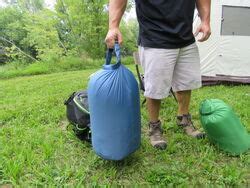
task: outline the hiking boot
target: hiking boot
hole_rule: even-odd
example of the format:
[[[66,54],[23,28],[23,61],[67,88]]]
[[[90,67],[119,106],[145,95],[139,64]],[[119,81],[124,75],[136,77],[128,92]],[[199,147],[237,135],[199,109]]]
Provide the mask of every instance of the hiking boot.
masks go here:
[[[163,138],[163,132],[161,126],[161,122],[159,121],[154,123],[150,122],[149,125],[149,132],[150,142],[152,146],[158,149],[166,149],[167,145],[166,141]]]
[[[184,114],[186,115],[178,116],[177,117],[177,125],[183,129],[186,134],[192,137],[199,139],[205,138],[205,133],[203,133],[196,129],[194,125],[193,124],[191,117],[191,115],[189,114]]]

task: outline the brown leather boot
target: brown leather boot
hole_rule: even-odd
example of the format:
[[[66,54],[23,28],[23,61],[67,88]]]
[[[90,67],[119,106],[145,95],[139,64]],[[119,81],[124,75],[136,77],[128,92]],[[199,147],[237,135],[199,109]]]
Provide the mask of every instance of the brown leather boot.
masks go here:
[[[183,129],[186,134],[192,137],[199,139],[205,138],[205,133],[203,133],[196,129],[194,125],[193,124],[192,119],[190,114],[185,114],[181,116],[177,116],[177,125]]]
[[[167,145],[166,141],[163,138],[163,132],[161,127],[161,123],[159,120],[158,122],[152,123],[150,121],[149,126],[149,132],[150,142],[152,146],[158,149],[166,149]]]

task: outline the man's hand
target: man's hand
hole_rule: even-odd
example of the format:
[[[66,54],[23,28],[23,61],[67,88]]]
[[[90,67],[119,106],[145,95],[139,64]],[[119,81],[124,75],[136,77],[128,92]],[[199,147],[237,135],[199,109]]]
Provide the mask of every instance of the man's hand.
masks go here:
[[[201,38],[197,40],[200,42],[202,42],[207,41],[211,34],[210,21],[210,20],[211,0],[196,0],[196,3],[197,9],[199,13],[201,20],[201,24],[197,29],[194,35],[196,36],[200,33],[202,33],[203,34]]]
[[[197,29],[194,35],[195,37],[198,36],[199,33],[202,33],[202,37],[199,39],[198,40],[199,42],[203,42],[209,39],[210,35],[211,35],[211,31],[210,24],[208,23],[201,23],[199,27]]]
[[[109,3],[109,30],[106,37],[105,41],[107,45],[108,48],[113,48],[116,41],[120,44],[122,43],[122,35],[120,31],[119,26],[121,19],[125,11],[127,3],[127,0],[110,0]]]
[[[119,29],[120,28],[116,28],[112,29],[109,29],[109,30],[106,37],[105,41],[107,45],[108,48],[113,48],[115,43],[115,41],[119,41],[117,42],[121,45],[123,40],[122,39],[122,35]]]

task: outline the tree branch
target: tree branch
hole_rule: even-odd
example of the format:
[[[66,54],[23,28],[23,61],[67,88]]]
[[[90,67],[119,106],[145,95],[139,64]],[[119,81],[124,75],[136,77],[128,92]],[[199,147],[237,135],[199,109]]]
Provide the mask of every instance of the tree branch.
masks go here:
[[[0,40],[4,41],[15,46],[22,54],[31,59],[37,62],[40,62],[38,60],[28,54],[23,51],[11,41],[3,37],[0,37]]]

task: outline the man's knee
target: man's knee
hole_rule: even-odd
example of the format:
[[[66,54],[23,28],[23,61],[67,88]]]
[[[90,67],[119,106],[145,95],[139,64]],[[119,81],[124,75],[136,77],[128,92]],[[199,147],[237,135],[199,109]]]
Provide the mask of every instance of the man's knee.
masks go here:
[[[182,91],[176,91],[177,98],[180,99],[178,100],[184,99],[188,97],[188,99],[191,95],[191,90],[186,90]]]

